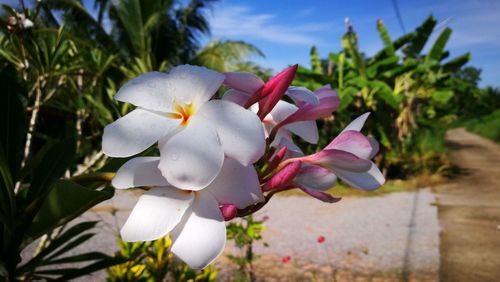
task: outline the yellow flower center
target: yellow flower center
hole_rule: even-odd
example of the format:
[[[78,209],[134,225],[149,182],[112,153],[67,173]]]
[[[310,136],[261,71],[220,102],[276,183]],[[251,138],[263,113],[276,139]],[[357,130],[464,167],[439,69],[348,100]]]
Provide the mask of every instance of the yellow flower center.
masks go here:
[[[189,122],[190,117],[195,113],[195,108],[193,104],[194,103],[179,103],[174,101],[174,106],[175,112],[167,114],[167,117],[175,119],[181,119],[181,121],[180,125],[183,126],[187,125]]]

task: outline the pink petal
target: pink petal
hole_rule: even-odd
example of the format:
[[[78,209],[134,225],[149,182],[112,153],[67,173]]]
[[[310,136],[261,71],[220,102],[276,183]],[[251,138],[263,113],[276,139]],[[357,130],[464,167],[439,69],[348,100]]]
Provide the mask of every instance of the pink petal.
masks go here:
[[[236,217],[237,213],[237,207],[233,204],[225,204],[220,207],[220,208],[222,215],[225,221],[228,221]]]
[[[287,147],[281,147],[281,148],[274,156],[268,164],[267,171],[270,171],[274,170],[283,159],[287,150]]]
[[[224,72],[225,77],[224,84],[229,87],[233,89],[248,93],[249,96],[253,94],[260,88],[264,85],[264,83],[261,78],[260,78],[254,74],[250,73],[242,72]]]
[[[304,165],[295,179],[294,182],[297,186],[306,188],[311,189],[317,191],[325,191],[333,187],[336,183],[337,178],[336,175],[329,170],[322,167],[310,165]]]
[[[368,137],[370,143],[372,148],[372,150],[370,154],[369,159],[372,159],[379,151],[380,146],[379,145],[378,141],[371,137]]]
[[[297,105],[301,105],[304,103],[315,105],[319,105],[319,98],[315,93],[304,87],[298,87],[290,86],[286,92],[286,95],[290,97],[294,102]]]
[[[250,96],[249,97],[248,93],[233,89],[231,89],[224,93],[222,100],[224,100],[232,102],[237,104],[243,107],[248,100]]]
[[[323,150],[319,152],[312,155],[306,156],[300,159],[303,162],[307,164],[318,165],[333,171],[337,169],[342,169],[347,171],[356,172],[365,172],[369,170],[371,165],[371,161],[364,159],[360,158],[353,154],[348,152],[335,149],[329,149],[327,150]]]
[[[369,159],[372,152],[373,148],[370,141],[368,137],[357,131],[344,131],[338,136],[330,143],[323,149],[334,149],[348,152],[353,154],[360,158]]]
[[[287,165],[282,169],[270,178],[263,187],[263,191],[268,191],[287,187],[293,180],[300,170],[301,165],[301,161],[296,161]]]
[[[284,70],[274,77],[269,80],[264,86],[262,90],[262,96],[266,98],[260,101],[260,106],[259,110],[258,115],[262,120],[274,107],[283,96],[293,80],[297,71],[298,65],[294,65]]]
[[[334,110],[336,110],[340,103],[340,99],[335,92],[329,89],[324,89],[322,88],[316,91],[319,99],[319,105],[307,104],[303,104],[295,113],[290,116],[284,121],[281,123],[287,124],[298,121],[315,120],[320,118],[324,118],[329,117]]]
[[[333,203],[337,202],[341,200],[341,198],[335,197],[327,193],[318,191],[312,190],[305,188],[299,188],[302,190],[306,193],[317,199],[321,200],[321,201],[329,203]]]

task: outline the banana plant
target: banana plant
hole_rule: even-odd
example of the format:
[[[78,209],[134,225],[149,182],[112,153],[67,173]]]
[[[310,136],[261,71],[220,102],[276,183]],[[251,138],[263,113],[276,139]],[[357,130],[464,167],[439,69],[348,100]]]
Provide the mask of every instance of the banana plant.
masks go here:
[[[469,53],[450,59],[445,47],[453,31],[448,27],[441,31],[434,42],[428,42],[431,36],[435,31],[437,20],[430,16],[414,31],[393,40],[383,22],[378,19],[376,27],[384,47],[370,58],[358,49],[358,36],[352,24],[348,23],[347,31],[342,37],[342,50],[336,53],[332,52],[324,61],[318,60],[316,47],[311,48],[311,69],[300,67],[297,74],[298,84],[315,89],[325,84],[331,84],[332,88],[337,88],[341,101],[340,109],[351,108],[352,112],[371,112],[375,121],[372,126],[368,125],[368,129],[382,144],[382,152],[403,148],[417,127],[426,126],[447,118],[440,110],[453,96],[453,90],[449,86],[448,79],[471,59]],[[342,122],[352,118],[340,115],[336,116]],[[428,52],[423,53],[427,44],[431,44]],[[383,157],[378,161],[384,162]]]

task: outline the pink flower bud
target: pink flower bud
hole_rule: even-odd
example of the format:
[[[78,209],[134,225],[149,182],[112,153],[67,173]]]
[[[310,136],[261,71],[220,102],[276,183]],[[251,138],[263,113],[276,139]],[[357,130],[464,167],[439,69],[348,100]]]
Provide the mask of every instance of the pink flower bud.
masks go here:
[[[263,191],[269,191],[279,189],[283,189],[290,185],[294,179],[300,171],[301,165],[302,163],[299,161],[294,161],[285,166],[285,167],[272,176],[270,180],[266,182],[266,183],[263,187]]]
[[[225,221],[228,221],[236,217],[237,213],[237,207],[233,204],[224,204],[220,206],[220,208],[221,212]]]
[[[263,120],[265,116],[269,113],[283,96],[292,82],[298,69],[298,65],[294,65],[284,70],[274,77],[272,78],[264,85],[260,94],[261,99],[259,103],[259,107],[258,116]],[[249,99],[252,100],[252,98]]]

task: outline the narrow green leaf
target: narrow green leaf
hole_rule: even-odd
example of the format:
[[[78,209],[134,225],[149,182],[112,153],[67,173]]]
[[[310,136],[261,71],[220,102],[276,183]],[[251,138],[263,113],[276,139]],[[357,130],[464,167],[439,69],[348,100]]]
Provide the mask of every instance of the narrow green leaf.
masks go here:
[[[87,241],[92,238],[95,234],[91,233],[87,233],[82,235],[81,235],[69,242],[61,248],[56,252],[48,257],[47,256],[47,260],[50,260],[55,258],[71,250]]]
[[[381,38],[383,42],[385,47],[384,49],[387,50],[388,54],[394,54],[395,51],[392,40],[389,34],[387,29],[384,24],[382,20],[378,19],[380,20],[377,20],[377,29]]]
[[[418,57],[428,40],[437,22],[433,16],[429,16],[415,31],[415,36],[410,43],[406,52],[405,52],[407,56],[415,58]]]
[[[449,39],[451,35],[452,31],[450,28],[447,28],[441,32],[439,36],[436,40],[431,48],[431,49],[426,57],[426,61],[430,61],[432,60],[439,61],[442,56],[443,55],[446,44]]]
[[[28,231],[28,235],[32,238],[36,238],[59,226],[68,222],[86,211],[97,204],[112,197],[114,193],[114,188],[108,187],[99,191],[88,188],[67,180],[57,180],[51,190],[41,208],[32,223]]]
[[[321,61],[318,52],[317,48],[314,46],[313,46],[310,51],[310,55],[311,65],[313,72],[321,74],[322,72]]]
[[[70,256],[49,261],[44,263],[44,265],[61,264],[68,263],[72,263],[89,261],[101,259],[109,258],[109,256],[103,253],[99,252],[87,252],[89,253],[77,254],[79,255]]]
[[[56,281],[66,281],[89,274],[102,269],[108,268],[115,265],[123,263],[127,261],[127,259],[122,257],[108,257],[110,258],[103,259],[82,268],[76,269],[78,270],[73,270],[70,272],[57,279]]]
[[[49,188],[57,179],[61,177],[72,162],[76,149],[76,141],[73,137],[56,143],[51,147],[43,157],[38,167],[34,169],[32,181],[28,193],[28,200],[33,199],[46,192]]]
[[[68,242],[74,237],[93,228],[98,222],[96,221],[85,221],[77,224],[71,227],[67,230],[57,237],[50,241],[50,244],[34,257],[26,263],[17,269],[21,273],[31,271],[41,264],[47,264],[47,261],[44,260],[45,258],[57,249]]]
[[[471,54],[470,53],[466,53],[451,60],[444,64],[442,68],[445,73],[453,73],[457,71],[468,62],[469,62],[471,58]]]
[[[26,135],[26,108],[21,99],[26,96],[26,90],[23,82],[16,70],[12,66],[7,66],[0,71],[0,85],[2,85],[2,95],[0,95],[0,146],[2,147],[6,163],[10,169],[13,180],[15,181],[21,162],[23,156],[24,142]]]

